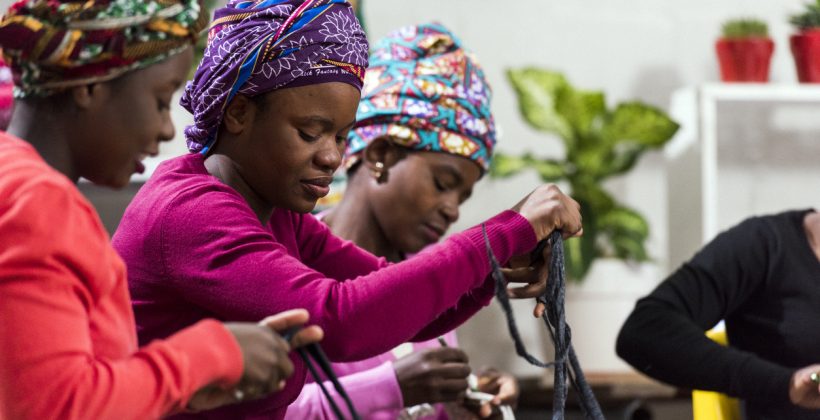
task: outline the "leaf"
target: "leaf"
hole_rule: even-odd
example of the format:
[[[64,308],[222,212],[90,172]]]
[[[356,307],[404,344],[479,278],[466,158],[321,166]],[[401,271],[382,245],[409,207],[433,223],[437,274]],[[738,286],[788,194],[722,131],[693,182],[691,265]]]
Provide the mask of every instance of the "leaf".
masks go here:
[[[580,204],[584,227],[586,233],[586,227],[593,223],[598,218],[610,212],[615,206],[615,202],[611,195],[604,190],[601,186],[591,178],[576,178],[571,180],[570,184],[572,192],[570,195]]]
[[[519,107],[526,122],[535,129],[556,134],[566,141],[572,140],[573,135],[572,130],[568,121],[556,111],[555,103],[560,91],[567,89],[568,84],[561,74],[554,72],[532,68],[512,69],[507,71],[507,76],[517,94]]]
[[[602,138],[611,144],[623,142],[631,142],[649,148],[657,148],[669,141],[678,129],[679,125],[658,108],[637,102],[621,103],[616,108],[606,119],[602,128]]]
[[[498,153],[494,158],[490,170],[491,176],[501,178],[508,177],[530,168],[535,169],[544,182],[555,182],[565,177],[566,175],[563,162],[558,161],[551,159],[539,159],[534,157],[528,153],[520,157],[506,155]]]
[[[578,282],[582,281],[592,262],[588,258],[584,258],[584,254],[581,249],[580,238],[570,238],[564,242],[565,262],[565,269],[566,275],[569,280]]]
[[[605,177],[627,172],[633,168],[641,156],[647,149],[641,145],[625,143],[621,143],[612,149],[612,154],[601,169],[600,176]]]
[[[644,244],[649,234],[649,227],[647,222],[637,211],[621,206],[617,206],[609,211],[599,214],[597,220],[597,229],[605,238],[607,247],[619,258],[643,261],[648,259]]]
[[[593,124],[596,120],[605,116],[606,108],[604,95],[602,92],[584,91],[574,89],[569,85],[564,89],[559,90],[556,99],[556,110],[569,124],[575,132],[575,137],[582,138],[588,137],[594,129]],[[579,142],[576,141],[569,143],[574,145]]]
[[[568,277],[574,281],[581,281],[586,275],[596,257],[600,254],[596,246],[596,239],[598,235],[596,219],[596,213],[591,210],[588,202],[576,198],[580,205],[583,219],[584,233],[580,238],[573,238],[567,239],[564,243],[565,247],[565,267]]]
[[[547,182],[555,182],[565,177],[565,172],[564,163],[554,160],[549,159],[537,160],[532,159],[532,165],[538,173],[542,181]]]
[[[509,177],[518,173],[523,170],[528,168],[527,160],[522,157],[508,155],[500,153],[498,153],[493,157],[490,169],[490,176],[496,178],[502,178]]]
[[[619,237],[609,239],[614,249],[615,256],[621,259],[636,261],[645,261],[649,260],[647,253],[644,246],[644,242],[627,236],[617,236]]]

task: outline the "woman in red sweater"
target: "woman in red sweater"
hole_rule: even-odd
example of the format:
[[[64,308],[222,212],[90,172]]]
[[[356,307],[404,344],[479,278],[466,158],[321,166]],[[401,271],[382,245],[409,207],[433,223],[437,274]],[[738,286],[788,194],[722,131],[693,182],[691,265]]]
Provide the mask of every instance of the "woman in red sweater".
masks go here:
[[[207,13],[196,0],[162,1],[80,1],[28,0],[13,4],[0,24],[0,44],[13,71],[18,99],[8,133],[0,132],[0,365],[0,419],[44,418],[155,418],[186,409],[204,409],[246,398],[256,398],[282,388],[294,369],[287,354],[291,346],[320,340],[322,331],[315,327],[305,329],[288,343],[273,331],[304,324],[308,313],[299,310],[266,319],[261,323],[222,324],[211,319],[202,321],[170,337],[139,349],[123,263],[112,247],[95,211],[74,185],[81,176],[101,185],[121,187],[127,184],[132,173],[143,169],[140,159],[158,152],[158,142],[172,139],[174,131],[169,112],[170,98],[185,78],[192,61],[191,44],[207,22]]]

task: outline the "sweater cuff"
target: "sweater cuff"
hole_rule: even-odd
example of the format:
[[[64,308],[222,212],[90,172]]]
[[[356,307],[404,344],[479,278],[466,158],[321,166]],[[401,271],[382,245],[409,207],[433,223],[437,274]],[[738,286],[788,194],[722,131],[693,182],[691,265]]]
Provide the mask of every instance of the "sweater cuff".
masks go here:
[[[494,253],[500,264],[504,265],[512,256],[524,254],[534,249],[537,244],[535,233],[528,220],[515,211],[506,210],[485,222],[488,237]],[[480,224],[464,232],[471,242],[480,246],[481,250],[485,249],[485,242],[481,224]]]
[[[755,360],[755,366],[748,366],[745,374],[741,373],[739,376],[741,386],[745,388],[738,393],[745,399],[754,399],[758,401],[766,401],[776,405],[792,405],[789,395],[790,383],[794,370],[767,361]]]
[[[244,367],[242,351],[234,337],[225,327],[222,323],[212,319],[205,319],[181,331],[166,340],[171,346],[183,350],[189,361],[187,374],[190,379],[191,388],[190,393],[192,394],[203,386],[215,383],[224,387],[229,387],[238,383],[242,375]]]
[[[382,411],[390,411],[398,413],[404,406],[403,399],[394,368],[392,362],[388,361],[374,368],[343,377],[340,380],[359,410],[363,413],[374,413]]]

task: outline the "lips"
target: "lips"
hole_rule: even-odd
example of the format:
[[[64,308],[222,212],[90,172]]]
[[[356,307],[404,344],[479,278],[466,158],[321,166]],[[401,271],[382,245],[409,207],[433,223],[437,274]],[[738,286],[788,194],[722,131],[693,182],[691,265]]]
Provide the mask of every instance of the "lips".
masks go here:
[[[139,154],[135,160],[134,171],[136,173],[142,174],[146,170],[145,165],[141,162],[143,161],[149,156],[156,156],[156,153],[155,153],[144,152]]]
[[[330,189],[329,187],[332,181],[332,177],[329,176],[325,177],[319,177],[310,179],[302,180],[301,182],[302,186],[306,191],[310,195],[317,199],[321,198],[325,196],[329,193]]]
[[[425,235],[430,242],[437,242],[444,234],[447,229],[434,224],[426,223],[421,226]]]

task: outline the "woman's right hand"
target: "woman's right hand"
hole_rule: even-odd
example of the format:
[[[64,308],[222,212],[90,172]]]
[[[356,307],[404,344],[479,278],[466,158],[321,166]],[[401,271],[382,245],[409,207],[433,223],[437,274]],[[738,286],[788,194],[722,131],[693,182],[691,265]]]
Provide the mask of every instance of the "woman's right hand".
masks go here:
[[[410,407],[418,404],[455,401],[464,396],[468,387],[467,377],[471,372],[466,354],[460,349],[449,347],[435,347],[412,353],[395,361],[393,365],[402,395],[405,407]]]
[[[546,184],[538,187],[512,208],[528,220],[533,228],[538,242],[545,238],[556,229],[560,230],[565,238],[582,235],[582,222],[579,204],[570,197],[566,195],[554,184]]]
[[[211,409],[219,406],[262,397],[270,393],[281,390],[285,384],[285,380],[292,375],[294,368],[288,354],[292,348],[296,348],[320,341],[323,336],[322,330],[317,326],[310,326],[300,330],[290,338],[289,342],[279,335],[292,328],[303,326],[309,319],[308,312],[302,308],[283,312],[266,318],[258,323],[226,323],[225,327],[233,334],[242,352],[243,358],[243,374],[238,384],[233,389],[226,389],[213,385],[202,388],[193,396],[188,405],[188,410],[197,411]]]
[[[815,364],[803,368],[796,371],[792,376],[790,383],[789,396],[792,403],[797,406],[807,409],[820,409],[820,384],[811,379],[813,373],[820,374],[820,364]]]

